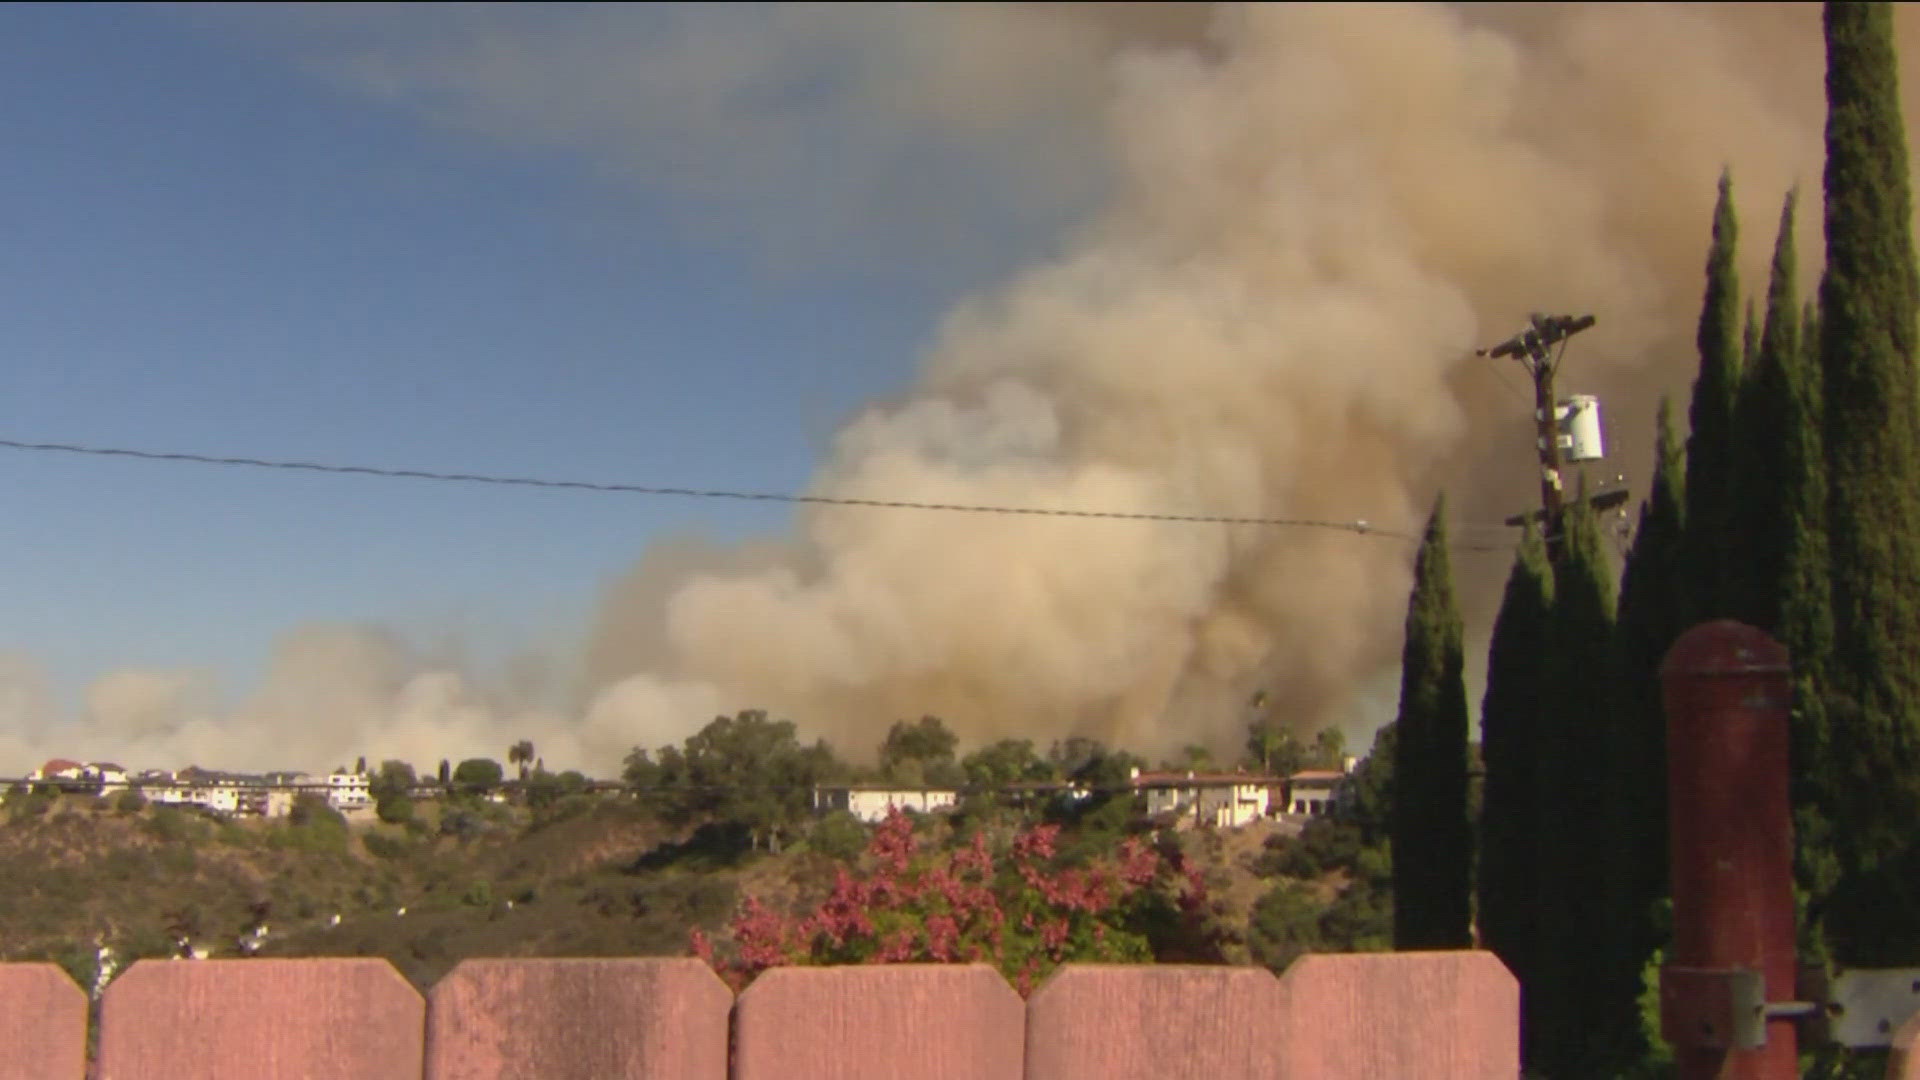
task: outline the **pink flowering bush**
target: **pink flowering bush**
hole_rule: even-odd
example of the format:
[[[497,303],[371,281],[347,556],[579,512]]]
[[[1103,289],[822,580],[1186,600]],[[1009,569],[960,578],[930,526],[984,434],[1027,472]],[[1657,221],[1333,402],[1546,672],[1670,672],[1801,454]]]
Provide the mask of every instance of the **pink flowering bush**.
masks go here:
[[[1154,930],[1198,926],[1210,910],[1199,869],[1176,853],[1167,856],[1138,838],[1124,839],[1112,856],[1078,866],[1064,866],[1056,851],[1058,825],[1032,825],[1017,833],[1005,852],[995,855],[982,833],[954,851],[925,851],[910,818],[896,810],[875,830],[860,873],[841,865],[827,897],[811,912],[782,914],[750,896],[731,922],[731,947],[724,956],[696,927],[691,949],[737,988],[768,968],[785,965],[980,961],[994,964],[1024,996],[1058,964],[1069,962],[1148,962],[1155,959]],[[1205,942],[1205,932],[1173,935],[1189,942]]]

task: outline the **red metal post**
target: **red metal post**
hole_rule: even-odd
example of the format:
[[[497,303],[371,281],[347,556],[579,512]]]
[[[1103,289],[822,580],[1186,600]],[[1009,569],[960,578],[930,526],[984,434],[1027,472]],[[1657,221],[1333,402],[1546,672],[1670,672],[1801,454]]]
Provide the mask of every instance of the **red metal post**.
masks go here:
[[[1792,683],[1787,650],[1761,631],[1731,620],[1701,624],[1684,633],[1667,653],[1661,672],[1667,721],[1673,944],[1663,982],[1663,1009],[1681,1080],[1792,1080],[1796,1075],[1796,1033],[1791,1018],[1766,1019],[1763,1047],[1742,1047],[1721,1019],[1735,1012],[1757,1021],[1755,991],[1766,1003],[1786,1003],[1794,999],[1796,970],[1788,761],[1788,718]],[[1747,985],[1745,995],[1721,976],[1742,971],[1758,974],[1760,986]]]

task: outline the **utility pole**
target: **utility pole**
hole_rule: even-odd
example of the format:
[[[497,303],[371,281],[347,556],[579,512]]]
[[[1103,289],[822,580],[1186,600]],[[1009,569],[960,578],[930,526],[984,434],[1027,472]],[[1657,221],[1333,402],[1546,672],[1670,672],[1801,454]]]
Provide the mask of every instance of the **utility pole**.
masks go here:
[[[1542,504],[1540,519],[1550,561],[1558,563],[1564,548],[1563,524],[1565,501],[1558,409],[1554,388],[1554,376],[1564,355],[1568,337],[1595,324],[1595,316],[1549,316],[1537,313],[1530,316],[1530,325],[1514,337],[1488,349],[1477,350],[1477,355],[1495,358],[1513,357],[1525,368],[1534,386],[1535,415]]]

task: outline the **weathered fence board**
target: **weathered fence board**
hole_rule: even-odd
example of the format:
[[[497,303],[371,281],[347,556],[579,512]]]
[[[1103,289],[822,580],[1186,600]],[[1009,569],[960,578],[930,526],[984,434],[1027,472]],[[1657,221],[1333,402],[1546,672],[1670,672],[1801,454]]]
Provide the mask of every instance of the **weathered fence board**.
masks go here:
[[[1264,967],[1070,965],[1057,970],[1027,1003],[1026,1074],[1029,1080],[1155,1080],[1170,1076],[1273,1077],[1278,1065],[1272,1035],[1279,984]]]
[[[1299,1080],[1370,1080],[1381,1077],[1417,1076],[1437,1080],[1511,1080],[1520,1074],[1518,1035],[1519,993],[1517,982],[1493,954],[1480,951],[1301,956],[1280,978],[1274,1037],[1279,1048],[1282,1076]]]
[[[1019,997],[992,966],[978,965],[888,965],[829,968],[781,968],[763,973],[740,994],[735,1010],[734,1079],[743,1080],[1015,1080],[1022,1076],[1025,1006]]]
[[[610,1077],[674,1080],[725,1080],[728,1069],[729,1016],[734,995],[702,960],[684,959],[550,959],[462,961],[432,989],[427,1013],[426,1076],[430,1080],[602,1080]]]
[[[361,1080],[418,1080],[423,1069],[424,1000],[384,959],[356,959],[139,961],[107,988],[102,1001],[99,1065],[100,1080],[208,1080],[345,1077]]]
[[[1518,988],[1508,971],[1488,952],[1458,952],[1304,956],[1278,981],[1263,969],[1203,966],[1068,965],[1026,1002],[987,964],[776,968],[735,998],[703,962],[691,959],[469,960],[443,979],[427,1004],[385,961],[374,959],[143,961],[132,966],[103,996],[95,1076],[100,1080],[348,1077],[370,1080],[663,1077],[697,1080],[892,1080],[1067,1080],[1194,1075],[1326,1080],[1411,1076],[1441,1080],[1510,1080],[1518,1074]],[[0,1080],[78,1080],[85,1072],[87,998],[57,966],[0,964]],[[1917,1020],[1896,1037],[1895,1080],[1920,1080],[1909,1054],[1920,1033]]]
[[[0,963],[0,1048],[0,1080],[79,1080],[85,1073],[88,1012],[87,996],[62,969],[52,963]]]

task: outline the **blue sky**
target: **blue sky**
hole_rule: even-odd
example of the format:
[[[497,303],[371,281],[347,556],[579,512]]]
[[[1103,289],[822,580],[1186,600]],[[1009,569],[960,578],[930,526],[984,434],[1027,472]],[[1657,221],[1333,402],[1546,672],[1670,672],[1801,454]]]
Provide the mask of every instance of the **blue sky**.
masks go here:
[[[536,476],[786,491],[802,487],[833,429],[870,396],[902,390],[943,309],[1046,242],[1027,220],[996,231],[987,212],[968,258],[880,268],[857,259],[826,260],[803,273],[769,264],[749,238],[702,226],[731,212],[564,151],[445,124],[320,77],[272,10],[230,20],[216,12],[165,6],[0,7],[0,437]],[[46,662],[67,692],[105,669],[129,665],[214,667],[234,689],[251,680],[278,634],[311,620],[375,621],[427,640],[450,635],[483,652],[562,643],[579,633],[600,584],[628,567],[652,536],[690,532],[725,538],[781,529],[788,515],[776,507],[326,477],[0,451],[0,649]]]

